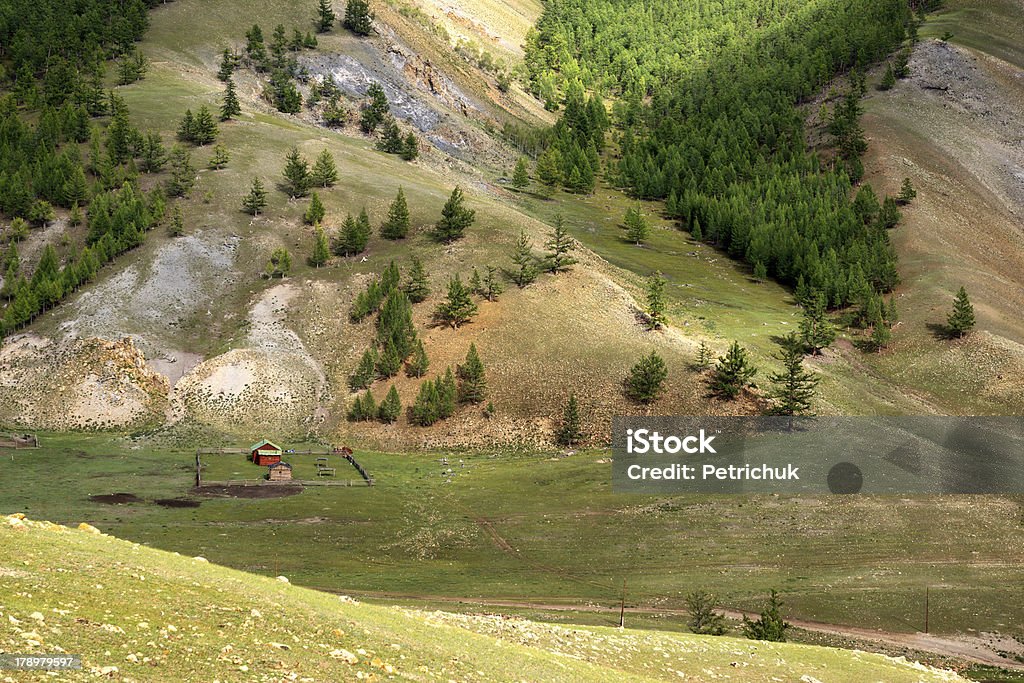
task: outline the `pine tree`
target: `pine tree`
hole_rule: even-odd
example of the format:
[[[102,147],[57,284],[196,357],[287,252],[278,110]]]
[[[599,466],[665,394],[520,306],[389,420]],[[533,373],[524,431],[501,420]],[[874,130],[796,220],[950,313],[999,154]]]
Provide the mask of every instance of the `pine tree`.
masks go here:
[[[213,170],[220,170],[226,167],[230,159],[230,156],[227,149],[222,143],[219,143],[215,146],[209,162],[209,168]]]
[[[341,256],[352,256],[363,252],[366,248],[368,241],[368,237],[363,231],[358,223],[351,214],[348,214],[341,230],[335,250],[335,253]]]
[[[470,321],[477,311],[477,305],[472,301],[471,292],[462,282],[457,274],[450,281],[446,300],[438,306],[435,312],[435,317],[441,322],[455,329],[459,326]]]
[[[873,327],[870,339],[870,347],[876,352],[880,353],[883,349],[887,347],[891,340],[892,336],[891,330],[880,318]]]
[[[290,271],[291,263],[291,255],[285,248],[277,248],[272,253],[269,259],[265,270],[267,277],[272,278],[284,277]]]
[[[237,62],[235,57],[230,48],[225,48],[223,52],[219,70],[217,76],[219,80],[226,82],[230,80],[234,72]]]
[[[582,429],[580,411],[578,401],[574,392],[571,392],[564,407],[560,426],[556,433],[556,440],[558,445],[566,447],[572,447],[583,439],[584,435]]]
[[[513,274],[513,279],[520,288],[525,287],[535,281],[538,273],[536,263],[536,259],[532,252],[531,245],[527,238],[525,231],[521,231],[520,235],[517,241],[512,254],[512,260],[517,268]]]
[[[314,191],[311,196],[310,204],[304,214],[304,223],[311,225],[318,224],[322,222],[325,216],[325,208],[320,198],[318,193]]]
[[[362,397],[357,397],[347,416],[348,421],[368,421],[377,419],[378,411],[375,400],[370,389],[367,389]]]
[[[195,138],[195,118],[190,109],[187,109],[179,126],[177,132],[177,139],[182,142],[193,142]]]
[[[387,379],[395,376],[401,368],[403,360],[400,353],[393,343],[388,342],[384,347],[378,358],[376,369],[378,379]]]
[[[757,620],[750,620],[744,615],[743,620],[743,632],[748,639],[775,642],[786,642],[786,631],[792,626],[784,620],[781,611],[782,603],[776,590],[772,589],[769,594],[769,601]]]
[[[413,406],[410,410],[410,421],[414,424],[421,426],[429,426],[435,423],[440,419],[439,410],[439,399],[437,383],[431,380],[425,380],[420,386],[419,392]]]
[[[311,173],[311,183],[316,186],[326,188],[334,186],[337,182],[339,177],[336,165],[333,156],[329,150],[324,148],[318,156]]]
[[[429,367],[429,361],[421,339],[417,339],[414,345],[412,353],[406,365],[406,375],[413,378],[426,376],[425,375]]]
[[[826,312],[824,297],[819,293],[811,296],[811,299],[804,308],[803,315],[800,325],[800,338],[809,352],[815,355],[819,355],[822,349],[826,348],[834,342],[836,335],[835,329],[829,320]]]
[[[886,91],[895,86],[896,82],[896,76],[891,62],[887,63],[887,67],[883,77],[878,87],[879,90]]]
[[[360,119],[360,126],[363,132],[367,134],[373,133],[389,114],[389,105],[386,94],[381,85],[376,82],[372,82],[368,88],[367,95],[370,99],[370,102],[364,105]]]
[[[753,279],[758,283],[763,283],[767,278],[767,270],[763,262],[758,261],[754,264],[753,271]]]
[[[200,146],[204,146],[211,143],[216,139],[219,132],[215,121],[208,107],[204,104],[199,110],[195,117],[191,142]]]
[[[437,380],[438,404],[438,412],[441,419],[447,418],[454,414],[457,404],[457,387],[454,375],[450,366],[446,370],[445,374]]]
[[[734,341],[725,356],[719,357],[717,365],[709,379],[709,386],[712,394],[724,400],[732,400],[736,398],[744,387],[748,385],[757,371],[749,361],[746,350]]]
[[[647,355],[643,356],[631,369],[626,379],[626,393],[627,397],[637,402],[645,404],[653,402],[663,390],[668,374],[667,367],[664,361],[656,351],[652,351]]]
[[[336,16],[331,5],[331,0],[318,0],[316,25],[318,33],[325,33],[331,30],[336,19]]]
[[[703,241],[703,234],[700,223],[699,219],[694,218],[691,228],[691,236],[693,240],[699,242]]]
[[[647,299],[647,318],[650,329],[659,329],[667,323],[666,311],[665,288],[668,280],[658,271],[648,278],[646,289]]]
[[[84,215],[78,203],[72,205],[69,216],[69,223],[72,227],[76,227],[80,225],[84,222]]]
[[[396,422],[401,413],[402,405],[397,391],[394,385],[392,385],[384,400],[380,404],[378,410],[378,419],[382,422],[390,424]]]
[[[421,260],[419,258],[413,257],[409,273],[409,279],[403,288],[412,303],[419,303],[425,300],[430,294],[429,282]]]
[[[539,181],[548,188],[548,192],[553,191],[561,181],[560,160],[560,156],[555,148],[548,148],[537,160],[535,172]]]
[[[286,190],[291,198],[304,197],[308,195],[310,183],[310,176],[308,163],[294,146],[286,157],[286,164],[284,172]]]
[[[309,261],[310,265],[318,268],[323,265],[329,260],[330,254],[327,237],[321,226],[317,224],[314,231],[314,247]]]
[[[961,338],[968,334],[974,327],[976,323],[974,309],[970,301],[965,287],[961,286],[956,296],[954,303],[953,310],[947,319],[948,328],[951,336],[955,336]]]
[[[184,220],[181,206],[177,203],[175,203],[170,225],[169,232],[170,236],[177,237],[184,235]]]
[[[626,230],[626,239],[630,242],[640,245],[647,240],[650,230],[649,224],[647,220],[642,214],[639,207],[630,207],[626,213],[624,223]]]
[[[481,278],[478,270],[476,266],[474,266],[468,285],[471,294],[480,295],[483,287]]]
[[[691,631],[696,634],[707,635],[722,635],[727,632],[724,614],[714,611],[716,599],[713,594],[703,591],[695,591],[688,594],[685,599],[690,619],[688,624]]]
[[[348,383],[351,389],[355,390],[366,389],[371,385],[375,377],[377,361],[378,359],[376,349],[373,346],[364,352],[353,374],[349,376]]]
[[[905,177],[902,183],[900,192],[897,198],[898,203],[905,205],[911,202],[918,195],[909,177]]]
[[[464,196],[460,187],[455,187],[442,210],[442,216],[435,228],[434,235],[440,242],[450,243],[464,236],[466,229],[470,227],[475,219],[475,210],[469,209],[464,206]]]
[[[892,229],[898,224],[902,217],[897,205],[897,201],[892,196],[886,196],[883,202],[877,221],[880,228],[885,229]]]
[[[399,153],[402,159],[406,161],[414,161],[419,155],[419,144],[414,133],[410,131],[405,138]]]
[[[526,157],[519,157],[516,164],[513,174],[512,183],[515,188],[519,190],[523,190],[529,186],[530,180],[527,165]]]
[[[809,414],[811,401],[815,394],[815,388],[820,381],[819,377],[803,368],[804,344],[795,332],[791,332],[780,342],[781,350],[775,358],[783,363],[783,368],[781,372],[768,375],[773,387],[768,396],[775,402],[771,413],[777,415],[792,416]]]
[[[227,121],[238,117],[241,113],[241,109],[233,81],[229,76],[226,81],[226,86],[220,111],[220,121]]]
[[[262,183],[258,177],[254,177],[249,192],[243,200],[243,210],[251,215],[256,216],[267,206],[267,193],[264,188]]]
[[[387,218],[380,228],[380,233],[383,238],[393,240],[403,239],[407,236],[410,223],[410,218],[409,211],[405,195],[403,190],[400,186],[396,197],[390,205]]]
[[[141,158],[141,170],[146,173],[157,173],[161,171],[166,163],[168,158],[166,150],[162,143],[159,133],[154,132],[150,132],[146,137],[143,142]]]
[[[575,242],[565,227],[563,217],[559,213],[555,218],[555,223],[552,234],[546,244],[548,252],[545,256],[544,263],[549,273],[556,274],[576,263],[575,259],[568,255],[574,248]]]
[[[246,48],[246,55],[249,59],[257,71],[265,71],[267,68],[267,56],[263,34],[260,25],[254,25],[246,34],[247,41]]]
[[[369,4],[367,0],[348,0],[344,20],[344,27],[356,34],[360,36],[369,36],[372,32],[371,16],[369,8]]]
[[[497,278],[497,267],[487,264],[480,294],[488,301],[491,302],[497,301],[498,296],[505,290]]]
[[[712,358],[712,353],[706,342],[702,340],[699,346],[696,364],[697,369],[704,370],[711,366]]]
[[[182,147],[176,145],[172,148],[171,157],[171,163],[172,169],[167,191],[168,196],[175,197],[182,197],[187,195],[194,185],[196,176],[195,168],[191,165],[191,154]]]
[[[89,186],[84,171],[81,166],[76,166],[61,188],[61,199],[64,206],[70,207],[78,204],[85,203],[89,195]]]
[[[376,144],[376,148],[381,151],[391,154],[400,154],[404,148],[404,141],[394,116],[389,115],[385,117],[380,138]]]
[[[458,366],[458,387],[457,394],[459,403],[469,403],[478,404],[482,402],[486,396],[487,390],[484,366],[479,357],[475,344],[471,344],[464,363]]]

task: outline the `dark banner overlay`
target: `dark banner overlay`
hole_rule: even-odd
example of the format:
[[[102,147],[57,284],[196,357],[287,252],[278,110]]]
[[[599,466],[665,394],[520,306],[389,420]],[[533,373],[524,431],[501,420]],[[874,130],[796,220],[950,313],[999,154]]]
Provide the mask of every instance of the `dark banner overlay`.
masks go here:
[[[680,493],[937,494],[1024,494],[1024,417],[962,417],[906,416],[900,417],[616,417],[613,421],[612,484],[615,493],[676,494]]]

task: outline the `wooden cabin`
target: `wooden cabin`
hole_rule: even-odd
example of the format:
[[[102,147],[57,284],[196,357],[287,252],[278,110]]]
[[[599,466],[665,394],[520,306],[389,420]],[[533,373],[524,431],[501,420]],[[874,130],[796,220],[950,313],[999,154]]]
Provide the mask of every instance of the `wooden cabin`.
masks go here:
[[[264,439],[250,447],[251,459],[254,464],[261,466],[268,466],[281,461],[282,451],[280,447],[266,439]]]
[[[292,466],[287,463],[278,461],[268,466],[268,479],[271,481],[288,481],[292,480]]]

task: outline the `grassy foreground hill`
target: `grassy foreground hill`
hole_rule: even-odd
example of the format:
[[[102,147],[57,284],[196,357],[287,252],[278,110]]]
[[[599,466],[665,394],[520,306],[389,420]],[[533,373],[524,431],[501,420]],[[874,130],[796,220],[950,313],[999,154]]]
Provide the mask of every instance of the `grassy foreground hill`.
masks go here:
[[[856,681],[960,681],[955,674],[873,654],[791,644],[777,644],[701,636],[548,625],[494,617],[464,617],[361,604],[349,599],[293,586],[283,580],[259,577],[110,537],[87,525],[76,530],[15,515],[6,517],[0,531],[0,614],[0,645],[6,652],[82,654],[83,670],[53,677],[41,672],[17,680],[91,680],[101,675],[115,680],[335,681],[340,680],[588,681],[621,680]]]

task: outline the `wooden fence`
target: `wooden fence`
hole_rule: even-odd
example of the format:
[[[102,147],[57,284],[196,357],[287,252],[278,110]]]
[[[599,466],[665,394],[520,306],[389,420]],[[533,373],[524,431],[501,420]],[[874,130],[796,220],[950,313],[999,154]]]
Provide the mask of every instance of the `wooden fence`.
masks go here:
[[[331,479],[274,481],[255,479],[257,480],[227,480],[223,481],[203,480],[199,487],[205,488],[218,487],[241,487],[264,486],[343,486],[347,487],[372,485],[372,480],[347,480]]]
[[[202,478],[201,455],[234,454],[250,455],[247,448],[235,449],[220,448],[218,449],[197,449],[195,459],[195,484],[196,488],[205,487],[281,485],[320,486],[373,486],[375,481],[365,468],[356,461],[353,455],[335,450],[327,450],[283,451],[282,457],[293,455],[340,455],[348,461],[357,471],[361,476],[363,480],[345,480],[331,479],[272,481],[260,479],[254,480],[206,481]]]

